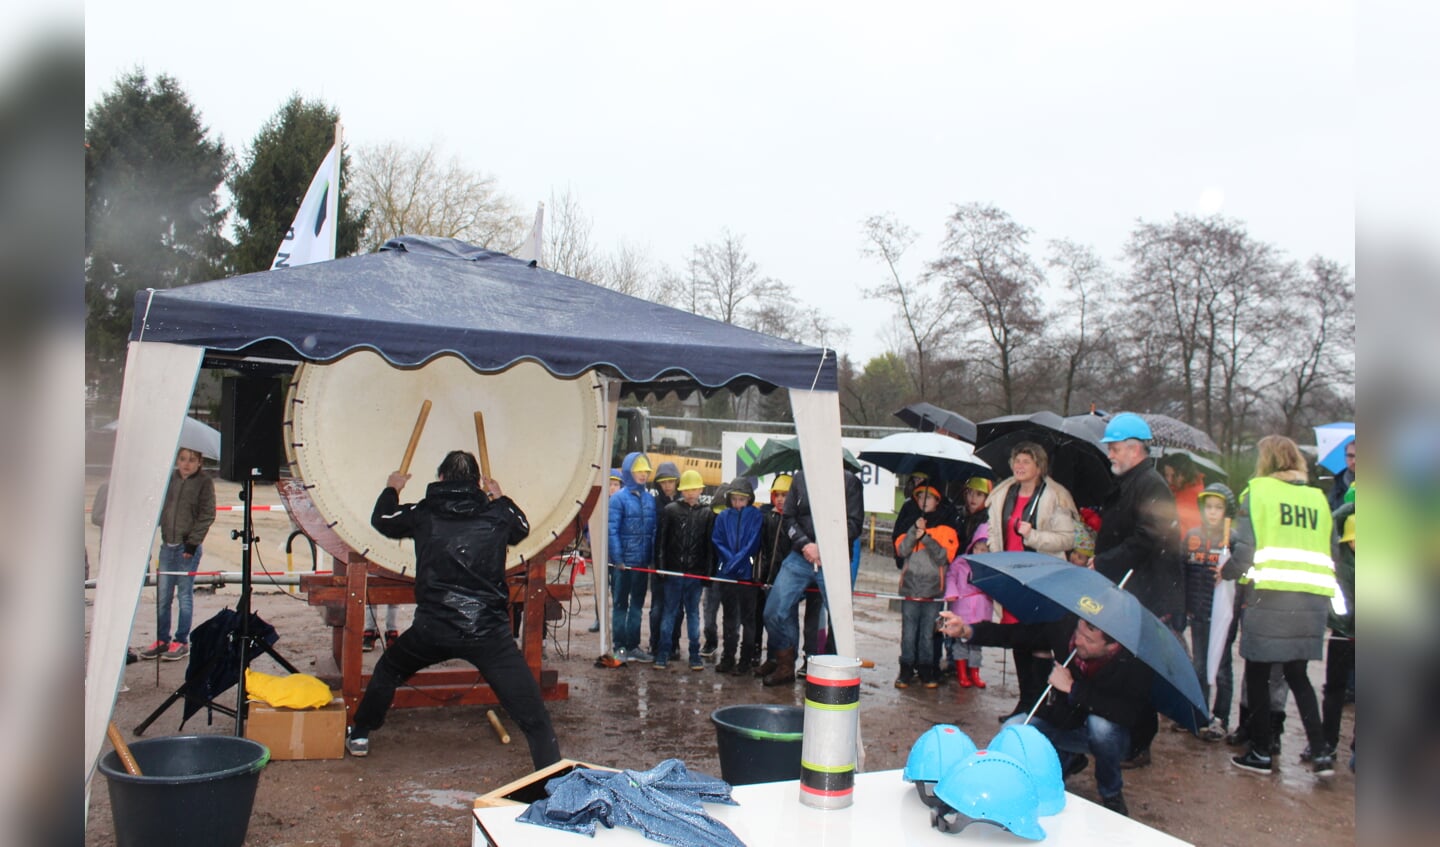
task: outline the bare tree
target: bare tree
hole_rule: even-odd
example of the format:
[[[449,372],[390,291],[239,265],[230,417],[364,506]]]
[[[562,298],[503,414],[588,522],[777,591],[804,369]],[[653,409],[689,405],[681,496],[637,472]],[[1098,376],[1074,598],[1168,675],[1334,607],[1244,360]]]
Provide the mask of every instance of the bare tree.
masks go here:
[[[915,367],[912,379],[920,400],[931,400],[934,387],[929,377],[932,357],[944,350],[957,332],[959,324],[954,315],[954,300],[946,294],[938,277],[925,276],[907,281],[901,275],[899,264],[916,239],[914,231],[888,214],[869,217],[862,224],[864,243],[860,251],[863,256],[876,259],[885,265],[888,278],[879,285],[865,290],[865,296],[890,302],[896,309],[898,321],[903,328],[914,356]]]
[[[648,299],[652,296],[655,285],[651,259],[645,249],[631,242],[622,240],[613,251],[604,258],[604,270],[601,276],[604,285],[616,291],[636,297]]]
[[[550,215],[546,222],[544,254],[548,270],[600,285],[605,285],[605,261],[594,245],[591,236],[594,222],[582,211],[577,195],[568,187],[558,197],[552,192],[549,205]]]
[[[1042,275],[1025,248],[1032,230],[1015,222],[1008,214],[991,205],[973,203],[958,206],[947,221],[941,256],[929,265],[929,273],[947,282],[961,299],[963,319],[981,329],[990,355],[980,355],[976,361],[993,374],[1000,391],[999,406],[1004,413],[1015,413],[1019,401],[1017,381],[1027,352],[1038,336],[1041,320],[1037,291]]]
[[[1051,254],[1046,263],[1060,275],[1060,281],[1068,295],[1046,324],[1069,326],[1054,345],[1063,373],[1060,402],[1061,415],[1070,415],[1078,379],[1091,370],[1089,366],[1097,350],[1111,330],[1101,309],[1107,301],[1112,280],[1111,272],[1092,247],[1063,239],[1050,242]]]
[[[718,240],[694,247],[687,264],[688,277],[686,281],[690,289],[691,311],[728,323],[749,326],[754,323],[748,319],[778,293],[779,281],[760,275],[757,264],[744,248],[744,237],[724,230]]]
[[[1308,273],[1294,288],[1288,309],[1292,330],[1286,333],[1288,343],[1274,363],[1278,376],[1274,386],[1281,392],[1279,404],[1283,420],[1283,434],[1294,437],[1299,429],[1302,416],[1316,401],[1353,387],[1355,343],[1355,283],[1347,268],[1316,255],[1306,265]]]
[[[395,142],[366,147],[358,151],[352,187],[359,205],[371,209],[369,223],[361,242],[364,250],[374,250],[392,237],[407,234],[453,237],[489,249],[507,249],[523,240],[526,224],[511,200],[500,192],[493,177],[466,167],[456,155],[445,159],[436,143],[424,148],[410,148]]]

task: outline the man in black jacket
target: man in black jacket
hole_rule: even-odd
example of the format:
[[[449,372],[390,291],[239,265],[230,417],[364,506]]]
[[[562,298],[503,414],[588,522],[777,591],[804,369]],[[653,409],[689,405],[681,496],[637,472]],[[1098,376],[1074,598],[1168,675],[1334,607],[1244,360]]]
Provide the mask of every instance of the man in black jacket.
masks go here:
[[[415,622],[382,655],[357,710],[347,747],[352,756],[367,756],[370,732],[382,726],[397,687],[423,668],[457,657],[474,665],[527,738],[534,766],[537,770],[561,759],[557,738],[537,683],[513,639],[509,614],[509,596],[504,576],[507,547],[527,538],[530,528],[526,516],[492,478],[481,482],[477,459],[466,451],[451,451],[442,463],[422,502],[401,505],[398,496],[411,475],[393,472],[375,504],[371,525],[389,538],[414,538],[416,551]]]
[[[783,532],[790,549],[781,563],[765,605],[764,619],[767,636],[776,665],[775,670],[762,680],[767,687],[795,681],[796,649],[799,641],[798,606],[807,589],[818,584],[822,597],[826,596],[825,583],[819,572],[821,562],[804,472],[800,471],[794,476],[783,518]],[[863,525],[863,488],[858,476],[845,469],[844,478],[846,510],[847,543],[858,537]],[[849,572],[849,561],[832,564]]]
[[[1050,624],[1001,624],[984,622],[968,625],[948,611],[940,613],[944,633],[975,645],[1051,651],[1058,657],[1076,651],[1071,668],[1055,664],[1048,679],[1053,690],[1030,722],[1050,740],[1060,754],[1064,775],[1076,774],[1086,766],[1085,752],[1094,756],[1098,792],[1105,807],[1120,814],[1129,815],[1123,795],[1123,777],[1120,764],[1130,745],[1131,730],[1148,712],[1153,714],[1149,696],[1154,672],[1103,631],[1072,614]],[[1007,724],[1025,722],[1025,715],[1016,715]]]

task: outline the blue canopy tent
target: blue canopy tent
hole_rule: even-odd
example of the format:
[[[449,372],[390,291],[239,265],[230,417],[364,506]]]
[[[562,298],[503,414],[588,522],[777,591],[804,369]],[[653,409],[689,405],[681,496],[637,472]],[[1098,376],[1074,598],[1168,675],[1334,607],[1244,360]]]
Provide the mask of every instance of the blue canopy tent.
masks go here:
[[[86,779],[93,773],[123,669],[123,645],[132,626],[151,543],[183,419],[201,364],[332,362],[356,350],[372,350],[396,368],[411,368],[447,354],[460,357],[479,373],[497,373],[521,362],[535,362],[559,380],[594,372],[605,386],[611,425],[620,394],[788,388],[811,486],[822,558],[847,561],[835,351],[793,343],[624,295],[451,239],[408,236],[392,240],[376,253],[138,294],[125,375],[111,487],[113,504],[102,543],[95,615],[87,666]],[[847,569],[827,569],[838,650],[855,655]],[[595,512],[603,520],[605,498]],[[603,562],[603,540],[595,555]]]

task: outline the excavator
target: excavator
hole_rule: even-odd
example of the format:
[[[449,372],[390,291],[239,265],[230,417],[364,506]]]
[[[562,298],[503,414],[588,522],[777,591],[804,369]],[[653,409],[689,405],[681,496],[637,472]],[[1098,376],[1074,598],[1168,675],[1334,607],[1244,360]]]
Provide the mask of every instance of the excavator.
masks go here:
[[[708,491],[713,491],[723,483],[723,469],[718,450],[710,451],[708,456],[680,442],[688,439],[689,432],[653,426],[647,409],[635,407],[621,407],[618,411],[612,451],[611,467],[619,467],[625,455],[631,452],[645,452],[653,469],[665,462],[673,462],[681,473],[688,469],[698,470]]]

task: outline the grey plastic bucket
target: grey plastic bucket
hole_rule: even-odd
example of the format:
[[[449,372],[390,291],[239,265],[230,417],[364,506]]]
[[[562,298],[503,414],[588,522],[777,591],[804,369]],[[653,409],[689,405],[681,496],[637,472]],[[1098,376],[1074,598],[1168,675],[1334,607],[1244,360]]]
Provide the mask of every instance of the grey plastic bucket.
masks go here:
[[[268,748],[252,740],[230,736],[178,736],[142,740],[129,745],[142,775],[127,774],[115,751],[104,756],[98,765],[108,782],[117,847],[241,847],[246,837],[260,773],[271,757]]]
[[[768,704],[725,706],[713,712],[710,719],[715,723],[722,779],[733,785],[741,785],[799,779],[801,772],[801,756],[804,722],[804,707]]]

